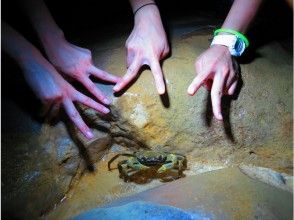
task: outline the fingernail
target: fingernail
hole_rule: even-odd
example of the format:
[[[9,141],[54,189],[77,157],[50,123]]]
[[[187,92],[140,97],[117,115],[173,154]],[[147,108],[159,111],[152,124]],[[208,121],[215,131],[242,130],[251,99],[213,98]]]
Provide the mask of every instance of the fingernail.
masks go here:
[[[165,89],[163,88],[159,88],[158,91],[159,94],[161,95],[165,93]]]
[[[194,91],[192,87],[189,87],[187,91],[189,93],[187,94],[193,95]]]
[[[119,84],[116,84],[113,88],[114,91],[118,91],[119,89]]]
[[[92,139],[94,136],[92,132],[91,131],[87,131],[86,133],[86,137],[89,139]]]
[[[105,98],[104,97],[103,102],[107,105],[111,104],[111,101],[109,99]]]
[[[223,118],[221,114],[222,113],[218,113],[218,120],[223,120]]]
[[[102,112],[106,114],[110,112],[111,111],[107,108],[102,108]]]

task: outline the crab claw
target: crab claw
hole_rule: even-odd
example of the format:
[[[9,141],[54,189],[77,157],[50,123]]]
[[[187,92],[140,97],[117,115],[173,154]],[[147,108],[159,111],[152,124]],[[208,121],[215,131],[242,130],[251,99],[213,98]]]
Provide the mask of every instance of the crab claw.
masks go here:
[[[166,163],[161,166],[157,171],[159,173],[161,173],[166,172],[166,171],[171,169],[174,168],[177,163],[177,159],[176,155],[172,154],[169,154],[167,157]]]
[[[161,173],[165,172],[168,168],[167,169],[166,165],[162,165],[157,171],[157,173]]]

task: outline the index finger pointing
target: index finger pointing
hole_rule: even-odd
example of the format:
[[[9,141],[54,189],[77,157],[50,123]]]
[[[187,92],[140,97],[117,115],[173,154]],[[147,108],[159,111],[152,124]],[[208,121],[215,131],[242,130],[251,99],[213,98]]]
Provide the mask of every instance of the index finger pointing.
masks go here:
[[[121,81],[116,84],[113,89],[116,92],[120,91],[122,89],[133,80],[136,76],[141,66],[139,57],[138,56],[134,58],[133,62],[129,67],[127,70],[127,72],[124,76]]]
[[[151,62],[150,67],[153,74],[157,90],[159,94],[164,94],[165,92],[165,84],[164,82],[162,70],[158,60],[154,58]]]
[[[222,72],[217,72],[215,75],[214,80],[211,91],[211,96],[213,111],[214,115],[218,120],[222,120],[221,107],[221,100],[223,92],[224,84],[225,77],[222,76]]]
[[[194,95],[198,90],[204,82],[206,80],[207,76],[207,75],[203,73],[199,73],[194,79],[188,88],[187,92],[188,92],[189,95]]]

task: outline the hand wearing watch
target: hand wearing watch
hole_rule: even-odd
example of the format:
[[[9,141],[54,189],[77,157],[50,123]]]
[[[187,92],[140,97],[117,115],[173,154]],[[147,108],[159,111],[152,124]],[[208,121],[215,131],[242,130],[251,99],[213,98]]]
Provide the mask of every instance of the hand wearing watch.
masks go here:
[[[227,46],[232,56],[241,56],[244,51],[245,51],[246,45],[244,41],[242,39],[235,35],[229,34],[225,34],[227,35],[218,35],[214,37],[212,42],[211,45],[220,45]]]
[[[227,46],[232,56],[241,56],[245,49],[246,48],[249,46],[249,42],[246,36],[239,32],[232,29],[225,28],[221,28],[214,31],[214,38],[211,44],[211,46],[214,45],[220,45]],[[219,34],[219,33],[223,33],[224,34]]]

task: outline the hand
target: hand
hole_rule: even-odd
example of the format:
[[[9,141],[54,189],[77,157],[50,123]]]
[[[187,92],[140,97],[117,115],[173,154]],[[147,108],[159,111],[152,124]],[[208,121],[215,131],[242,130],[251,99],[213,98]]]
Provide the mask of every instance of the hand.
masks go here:
[[[51,41],[46,45],[44,45],[47,55],[49,59],[56,69],[66,74],[80,82],[99,100],[106,105],[110,104],[110,100],[102,93],[90,79],[89,76],[92,75],[100,79],[110,82],[116,83],[121,79],[95,67],[92,63],[92,58],[91,53],[88,49],[81,48],[69,43],[62,37],[55,41]]]
[[[114,90],[116,93],[122,89],[134,79],[138,73],[139,69],[144,65],[149,65],[153,74],[158,93],[161,94],[165,94],[165,84],[163,79],[163,75],[161,67],[159,61],[165,57],[169,52],[169,48],[166,36],[157,7],[154,5],[150,5],[141,9],[136,13],[135,18],[135,23],[134,28],[132,32],[126,42],[127,58],[127,71],[125,75],[121,81],[115,85]]]
[[[233,94],[236,88],[238,79],[237,75],[234,69],[231,55],[227,47],[219,45],[214,45],[199,56],[195,63],[195,67],[197,74],[193,81],[190,85],[188,89],[188,94],[193,95],[197,92],[201,85],[204,85],[209,91],[211,88],[211,98],[214,116],[219,120],[222,120],[221,107],[221,97],[226,94],[231,95]]]
[[[61,106],[63,106],[67,114],[73,122],[84,135],[89,139],[93,137],[93,134],[89,128],[85,123],[78,112],[73,103],[75,101],[79,102],[88,106],[100,112],[105,114],[109,112],[109,109],[105,108],[105,107],[79,92],[74,88],[65,80],[62,77],[48,61],[42,57],[42,56],[37,50],[33,56],[28,59],[24,60],[20,65],[24,72],[25,77],[32,89],[42,102],[44,105],[45,114],[46,113],[56,114]]]

